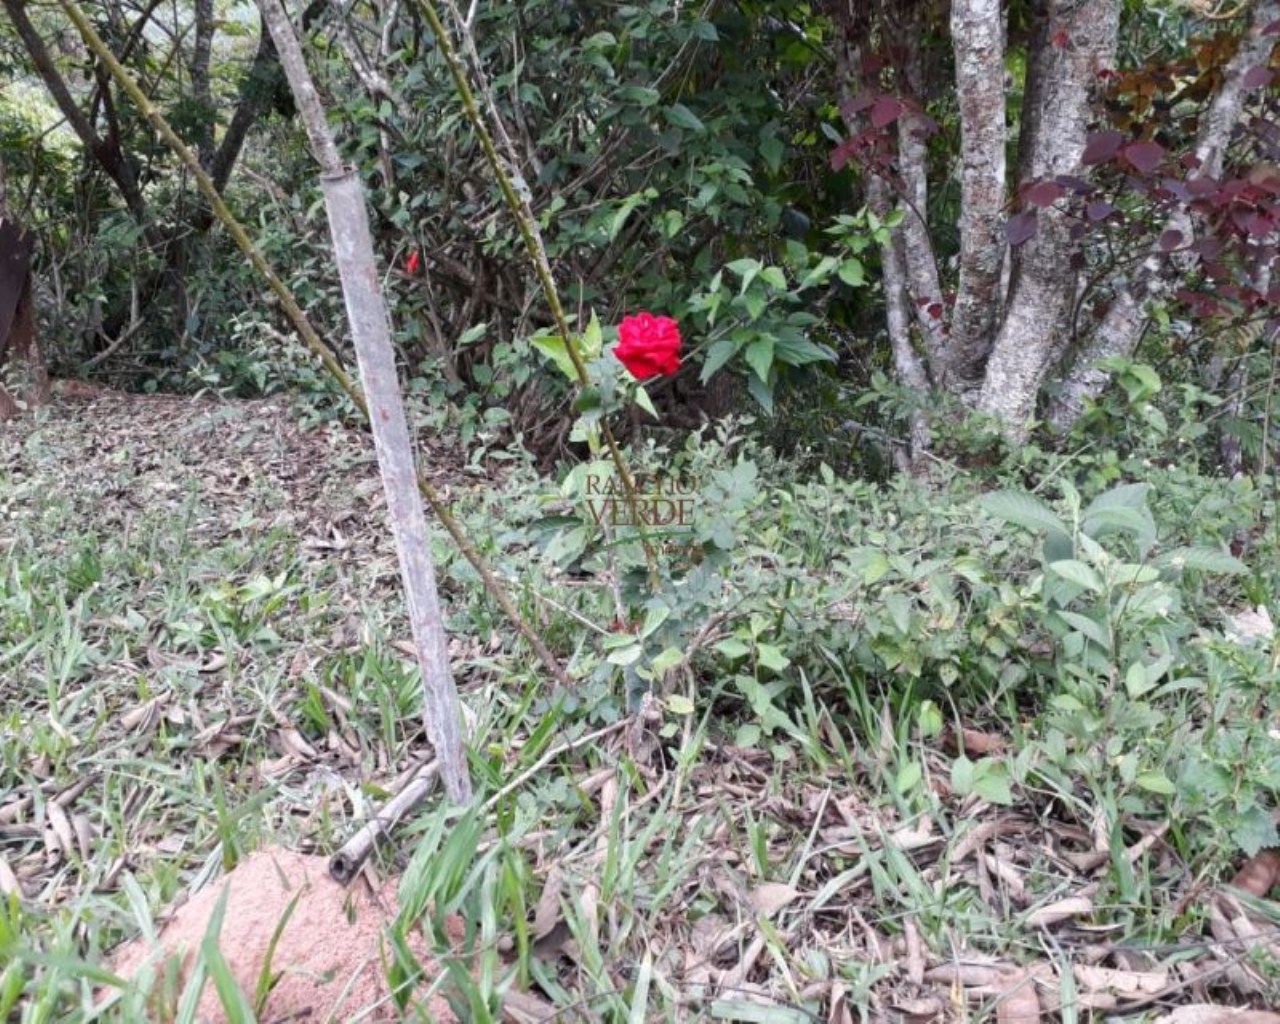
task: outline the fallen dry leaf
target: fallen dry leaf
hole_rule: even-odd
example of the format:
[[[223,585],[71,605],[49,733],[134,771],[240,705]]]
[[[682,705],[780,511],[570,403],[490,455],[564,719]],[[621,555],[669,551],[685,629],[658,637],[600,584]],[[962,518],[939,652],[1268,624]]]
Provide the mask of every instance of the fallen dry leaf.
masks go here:
[[[1087,915],[1093,912],[1094,908],[1091,899],[1076,896],[1063,899],[1036,909],[1027,915],[1026,924],[1032,927],[1046,927],[1074,917]]]
[[[1280,849],[1270,848],[1261,851],[1245,863],[1230,882],[1232,886],[1260,898],[1265,897],[1280,881]]]
[[[800,893],[794,887],[781,883],[774,883],[768,882],[758,886],[751,892],[751,903],[757,913],[767,918],[771,917],[796,899]]]
[[[1272,1012],[1219,1006],[1208,1004],[1193,1004],[1177,1008],[1169,1014],[1158,1019],[1154,1024],[1280,1024],[1280,1014]]]
[[[1040,1024],[1041,1009],[1034,978],[1027,970],[1019,970],[1005,976],[996,1002],[996,1019],[999,1024]]]

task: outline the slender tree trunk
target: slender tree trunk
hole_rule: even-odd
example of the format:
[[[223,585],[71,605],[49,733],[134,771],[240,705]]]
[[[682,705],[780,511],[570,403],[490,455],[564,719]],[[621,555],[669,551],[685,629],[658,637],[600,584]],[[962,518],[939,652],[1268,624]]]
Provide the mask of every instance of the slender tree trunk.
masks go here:
[[[957,94],[961,126],[961,198],[959,284],[941,383],[967,401],[977,399],[1001,304],[1001,274],[1007,247],[1003,234],[1006,192],[1006,132],[1005,117],[1004,16],[1000,0],[953,0],[951,15],[951,28],[955,57]]]
[[[1178,266],[1160,251],[1156,243],[1131,282],[1121,283],[1105,315],[1089,334],[1087,342],[1074,359],[1051,406],[1049,418],[1053,427],[1060,432],[1071,429],[1088,402],[1096,399],[1110,382],[1111,373],[1098,365],[1112,357],[1131,357],[1143,335],[1147,320],[1145,305],[1169,289],[1173,269],[1184,273],[1192,268],[1186,265]],[[1247,96],[1243,80],[1249,69],[1266,63],[1277,37],[1262,34],[1267,27],[1280,20],[1280,1],[1264,0],[1254,5],[1242,44],[1224,70],[1223,83],[1205,113],[1193,153],[1200,163],[1196,174],[1213,179],[1222,173],[1224,155]],[[1163,230],[1178,230],[1189,242],[1196,226],[1189,214],[1181,211],[1171,217]]]
[[[354,169],[342,163],[327,124],[325,112],[309,75],[298,40],[279,0],[260,0],[260,9],[274,40],[322,172],[322,184],[345,300],[369,412],[392,530],[395,535],[410,622],[424,684],[426,726],[441,765],[441,776],[450,799],[459,804],[470,803],[471,788],[461,730],[461,708],[453,681],[422,502],[418,489],[410,435],[399,388],[389,316],[380,288],[362,187]]]
[[[1047,370],[1062,356],[1068,342],[1062,329],[1075,294],[1075,275],[1070,270],[1075,252],[1066,213],[1051,207],[1039,210],[1037,234],[1016,251],[1012,290],[1004,319],[994,341],[977,407],[998,419],[1014,440],[1025,438]],[[1030,74],[1044,80],[1028,89],[1038,102],[1025,112],[1027,148],[1025,166],[1030,179],[1037,180],[1060,174],[1081,174],[1080,160],[1093,107],[1093,91],[1100,71],[1113,65],[1119,17],[1119,0],[1047,0],[1047,39],[1030,63]]]

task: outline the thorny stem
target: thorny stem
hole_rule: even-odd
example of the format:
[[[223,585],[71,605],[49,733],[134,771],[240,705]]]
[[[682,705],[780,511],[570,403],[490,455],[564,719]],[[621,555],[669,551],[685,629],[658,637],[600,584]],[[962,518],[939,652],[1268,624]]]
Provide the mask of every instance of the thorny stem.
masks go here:
[[[589,374],[569,325],[533,211],[530,190],[511,157],[511,168],[504,164],[471,89],[466,70],[432,0],[413,0],[431,28],[454,83],[467,118],[471,123],[508,206],[513,214],[559,334],[582,387],[589,386]],[[602,433],[631,508],[638,508],[635,483],[608,424],[601,421]],[[642,543],[647,561],[651,588],[656,592],[660,585],[655,553],[641,526]],[[497,121],[497,113],[490,108],[489,115]],[[469,31],[468,25],[462,25],[462,31]]]
[[[187,168],[216,216],[259,274],[279,300],[285,313],[308,349],[316,355],[367,420],[369,415],[367,403],[359,387],[337,361],[332,351],[315,330],[287,286],[272,269],[223,200],[196,157],[182,141],[98,35],[75,0],[58,0],[59,4],[76,27],[86,44]],[[419,472],[416,482],[420,492],[467,560],[478,573],[486,590],[532,648],[539,659],[560,685],[567,687],[572,685],[567,672],[532,627],[524,621],[509,594],[467,537],[461,526],[431,483]]]

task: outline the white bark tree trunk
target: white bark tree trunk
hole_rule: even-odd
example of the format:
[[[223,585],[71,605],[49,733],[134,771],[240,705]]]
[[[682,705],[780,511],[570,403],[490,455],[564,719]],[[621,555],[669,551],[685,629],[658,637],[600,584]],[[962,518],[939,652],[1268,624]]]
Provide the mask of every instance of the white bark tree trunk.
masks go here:
[[[1004,16],[1000,0],[954,0],[950,14],[961,130],[961,192],[959,282],[941,383],[965,399],[976,398],[997,322],[1002,271],[1007,245],[1002,231],[1007,190],[1004,61]]]
[[[1013,440],[1025,439],[1047,369],[1062,355],[1068,341],[1062,328],[1074,291],[1074,275],[1069,270],[1073,247],[1065,212],[1050,207],[1039,210],[1037,234],[1017,250],[1009,305],[992,347],[977,407],[998,419]],[[1044,76],[1038,86],[1027,90],[1038,102],[1025,112],[1029,131],[1023,135],[1031,143],[1025,164],[1029,178],[1039,179],[1061,174],[1079,174],[1098,72],[1113,65],[1119,17],[1119,0],[1048,0],[1048,43],[1032,62],[1031,74]]]
[[[410,436],[399,387],[388,312],[380,287],[362,188],[353,168],[343,165],[327,125],[326,116],[307,69],[300,46],[280,0],[258,0],[263,17],[270,30],[322,173],[322,187],[374,439],[392,530],[395,537],[410,623],[424,684],[424,712],[427,730],[440,763],[442,780],[450,800],[461,805],[471,801],[471,787],[462,735],[461,708],[453,681]]]
[[[1088,336],[1087,341],[1073,361],[1050,408],[1049,419],[1054,429],[1064,433],[1076,422],[1088,402],[1097,399],[1110,381],[1110,372],[1098,365],[1112,357],[1131,356],[1138,346],[1148,320],[1144,306],[1169,287],[1171,263],[1156,244],[1149,253],[1131,283],[1121,283],[1106,314]],[[1200,163],[1197,175],[1217,178],[1222,172],[1224,155],[1234,127],[1238,123],[1246,96],[1243,79],[1252,66],[1265,65],[1276,38],[1261,34],[1266,27],[1280,19],[1280,1],[1264,0],[1253,7],[1246,34],[1237,53],[1224,69],[1223,84],[1204,115],[1194,152]],[[1195,227],[1191,217],[1182,211],[1171,216],[1163,230],[1178,230],[1189,242]]]

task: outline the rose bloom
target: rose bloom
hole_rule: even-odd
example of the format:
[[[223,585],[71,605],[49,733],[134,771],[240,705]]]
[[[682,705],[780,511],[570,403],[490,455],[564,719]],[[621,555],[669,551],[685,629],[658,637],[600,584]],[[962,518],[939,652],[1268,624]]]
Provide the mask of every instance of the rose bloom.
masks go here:
[[[655,316],[647,312],[641,312],[635,315],[624,317],[618,328],[620,343],[613,348],[614,355],[635,378],[641,381],[658,376],[665,376],[675,374],[681,365],[679,353],[682,345],[678,323],[669,317]]]

